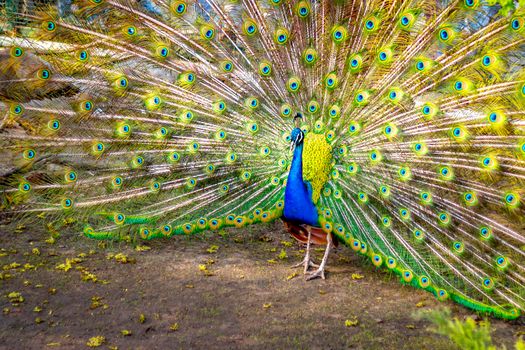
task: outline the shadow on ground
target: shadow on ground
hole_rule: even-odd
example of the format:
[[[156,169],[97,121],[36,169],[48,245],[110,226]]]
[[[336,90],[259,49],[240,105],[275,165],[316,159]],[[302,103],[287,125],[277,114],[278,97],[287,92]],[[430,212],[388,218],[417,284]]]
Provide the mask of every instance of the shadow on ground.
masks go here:
[[[459,319],[472,316],[472,312],[449,302],[440,303],[429,293],[401,285],[393,275],[378,270],[342,245],[330,256],[327,280],[304,281],[300,270],[294,270],[289,267],[302,259],[301,247],[291,240],[279,222],[232,231],[138,243],[102,243],[86,239],[78,234],[64,232],[54,244],[49,241],[49,235],[44,229],[0,226],[0,264],[1,308],[0,348],[12,349],[39,348],[79,349],[87,347],[86,343],[93,337],[92,346],[101,343],[100,349],[230,349],[239,348],[262,349],[455,349],[449,340],[430,332],[427,321],[417,321],[411,316],[418,311],[447,305]],[[525,325],[491,319],[494,343],[511,349],[518,336],[525,334]],[[315,256],[319,260],[323,251],[317,250]]]

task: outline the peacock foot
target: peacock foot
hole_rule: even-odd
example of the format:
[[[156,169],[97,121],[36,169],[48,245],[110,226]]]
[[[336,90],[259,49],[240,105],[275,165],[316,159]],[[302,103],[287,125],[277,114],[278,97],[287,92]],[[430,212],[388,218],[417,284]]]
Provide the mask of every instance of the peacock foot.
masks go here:
[[[309,281],[316,278],[322,278],[324,281],[325,277],[325,271],[324,267],[320,267],[320,268],[313,272],[311,272],[307,273],[305,278],[307,282],[308,281]]]
[[[304,266],[304,272],[302,273],[306,274],[311,266],[312,267],[316,268],[320,266],[319,265],[314,263],[311,259],[305,256],[305,258],[299,263],[292,266],[292,268],[296,268],[299,267]]]

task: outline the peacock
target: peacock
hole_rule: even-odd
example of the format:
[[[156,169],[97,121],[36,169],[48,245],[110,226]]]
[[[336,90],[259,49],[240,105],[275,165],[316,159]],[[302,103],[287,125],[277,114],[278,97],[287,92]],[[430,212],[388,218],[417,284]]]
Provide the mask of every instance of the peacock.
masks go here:
[[[323,277],[330,249],[339,241],[376,266],[397,275],[401,283],[431,292],[439,300],[451,300],[479,312],[507,319],[517,319],[525,309],[525,3],[490,0],[141,0],[5,1],[0,9],[0,215],[18,224],[40,223],[53,230],[72,225],[89,238],[109,240],[163,238],[281,220],[292,236],[308,246],[302,263],[307,279]],[[310,244],[326,244],[326,251],[319,267],[310,260]]]

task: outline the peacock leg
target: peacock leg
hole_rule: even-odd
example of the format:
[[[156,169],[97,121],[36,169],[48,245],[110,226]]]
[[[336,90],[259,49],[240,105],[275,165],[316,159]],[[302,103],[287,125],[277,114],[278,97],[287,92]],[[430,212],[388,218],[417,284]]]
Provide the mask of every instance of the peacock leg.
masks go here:
[[[293,268],[304,266],[304,270],[303,272],[305,275],[308,271],[309,267],[316,267],[320,266],[316,264],[310,259],[311,236],[311,233],[308,229],[308,237],[306,251],[304,259],[299,263],[295,265],[293,265]]]
[[[325,273],[324,275],[325,268],[328,258],[332,244],[332,235],[328,233],[327,238],[327,245],[323,258],[319,267],[315,272],[309,273],[307,277],[306,278],[307,281],[320,277],[320,278],[325,279]]]

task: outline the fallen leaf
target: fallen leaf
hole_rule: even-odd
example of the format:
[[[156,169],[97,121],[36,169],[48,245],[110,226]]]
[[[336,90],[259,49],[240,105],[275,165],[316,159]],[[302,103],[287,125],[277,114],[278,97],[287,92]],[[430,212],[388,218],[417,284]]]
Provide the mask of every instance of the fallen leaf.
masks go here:
[[[285,250],[283,249],[281,249],[281,251],[279,255],[278,256],[279,259],[283,260],[288,258],[288,256]]]
[[[121,330],[121,334],[124,336],[128,336],[132,335],[132,332],[129,330]]]
[[[345,320],[345,326],[348,327],[354,327],[358,325],[359,324],[359,320],[358,322],[357,318],[352,319],[354,320],[348,320],[350,319]]]
[[[101,301],[103,299],[99,296],[93,296],[91,299],[92,303],[91,301],[90,309],[94,310],[95,309],[104,305],[103,304]]]
[[[177,331],[179,329],[179,325],[178,323],[174,323],[170,325],[170,330],[173,331]]]
[[[293,242],[289,241],[281,241],[280,243],[285,247],[291,247],[293,244]]]
[[[89,347],[98,347],[102,345],[106,340],[104,336],[94,336],[96,337],[91,337],[86,344]]]
[[[66,259],[65,263],[60,264],[55,267],[58,270],[62,270],[66,272],[70,270],[72,267],[71,260],[66,258]]]
[[[269,303],[265,303],[263,304],[263,308],[267,309],[271,307],[272,307],[272,303],[271,302]]]
[[[298,276],[298,274],[299,273],[295,272],[291,274],[286,277],[286,280],[290,280]]]
[[[353,273],[351,276],[353,280],[357,280],[365,278],[363,277],[365,276],[358,273]]]
[[[7,296],[10,301],[13,305],[17,305],[21,303],[25,300],[21,294],[22,293],[16,292],[10,292]]]
[[[211,253],[216,253],[218,251],[219,247],[220,246],[215,245],[211,245],[213,246],[210,246],[207,250],[208,253],[213,254]]]
[[[116,261],[122,264],[133,263],[134,263],[137,261],[133,258],[131,258],[122,253],[118,253],[113,257],[115,261]]]
[[[135,247],[135,250],[139,252],[147,251],[151,249],[151,247],[142,245],[139,245]]]

